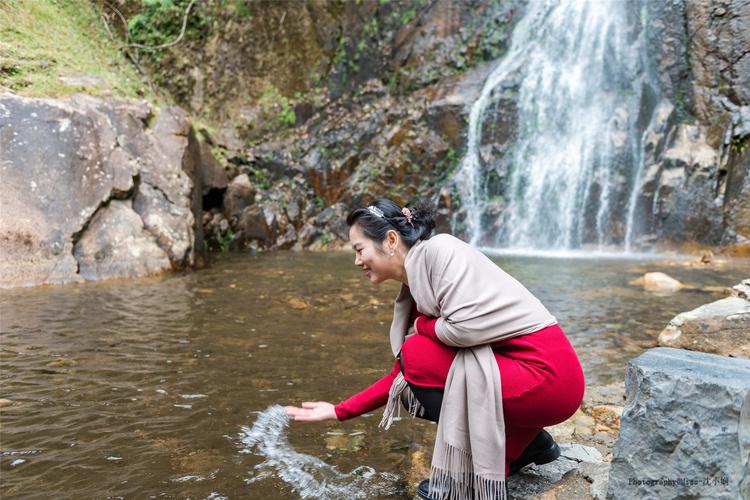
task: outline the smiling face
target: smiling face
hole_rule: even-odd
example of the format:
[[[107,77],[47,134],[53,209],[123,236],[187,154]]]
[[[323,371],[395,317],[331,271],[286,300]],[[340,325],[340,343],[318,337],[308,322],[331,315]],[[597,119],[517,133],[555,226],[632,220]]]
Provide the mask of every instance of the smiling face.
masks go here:
[[[391,257],[389,248],[388,246],[389,242],[388,238],[380,244],[365,236],[358,224],[355,224],[350,227],[349,236],[352,247],[355,251],[355,265],[361,268],[365,276],[373,283],[377,284],[389,279],[397,279],[398,273],[397,274],[398,259]]]

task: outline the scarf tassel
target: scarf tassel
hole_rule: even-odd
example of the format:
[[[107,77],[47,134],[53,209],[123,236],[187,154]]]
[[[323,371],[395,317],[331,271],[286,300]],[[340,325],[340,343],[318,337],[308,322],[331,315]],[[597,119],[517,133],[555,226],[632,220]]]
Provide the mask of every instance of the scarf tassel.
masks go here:
[[[379,427],[383,428],[386,430],[391,426],[395,418],[400,418],[401,406],[401,401],[405,405],[409,414],[413,417],[424,415],[424,408],[409,387],[402,373],[398,373],[391,386],[387,403]]]
[[[506,500],[507,496],[504,478],[490,477],[474,474],[471,454],[459,448],[446,444],[438,450],[436,445],[435,453],[440,454],[438,462],[444,464],[444,467],[436,467],[434,456],[429,481],[429,488],[430,496],[437,500],[462,500],[466,499],[483,500]]]

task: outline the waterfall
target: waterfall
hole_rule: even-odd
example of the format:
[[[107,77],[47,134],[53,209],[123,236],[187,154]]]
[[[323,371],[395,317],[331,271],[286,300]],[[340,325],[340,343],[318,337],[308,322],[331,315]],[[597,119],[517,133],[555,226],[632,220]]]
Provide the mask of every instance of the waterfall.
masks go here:
[[[645,5],[640,1],[568,0],[531,1],[513,33],[509,50],[492,71],[470,112],[467,149],[453,180],[463,208],[454,220],[453,232],[465,233],[473,244],[503,248],[556,250],[617,247],[629,250],[635,237],[637,189],[643,168],[642,137],[648,127],[659,90],[650,73],[645,50]],[[500,113],[505,127],[510,122],[514,133],[494,138],[494,124]]]

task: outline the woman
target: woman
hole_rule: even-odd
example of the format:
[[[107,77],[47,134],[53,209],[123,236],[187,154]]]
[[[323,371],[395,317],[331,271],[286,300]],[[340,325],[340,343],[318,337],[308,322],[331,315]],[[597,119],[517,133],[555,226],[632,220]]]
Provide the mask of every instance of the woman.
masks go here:
[[[288,415],[299,421],[347,420],[388,403],[381,425],[388,428],[400,399],[412,414],[438,422],[430,479],[419,484],[418,493],[422,498],[505,498],[504,479],[529,463],[543,464],[556,459],[561,451],[543,427],[559,423],[570,417],[580,405],[584,390],[584,377],[577,355],[553,316],[530,292],[475,248],[446,233],[430,237],[434,224],[429,206],[419,205],[413,212],[383,198],[370,206],[352,211],[347,218],[350,241],[356,253],[355,263],[373,284],[390,279],[403,283],[396,302],[390,333],[391,348],[397,359],[392,372],[365,390],[336,405],[324,402],[304,402],[301,408],[286,407]]]

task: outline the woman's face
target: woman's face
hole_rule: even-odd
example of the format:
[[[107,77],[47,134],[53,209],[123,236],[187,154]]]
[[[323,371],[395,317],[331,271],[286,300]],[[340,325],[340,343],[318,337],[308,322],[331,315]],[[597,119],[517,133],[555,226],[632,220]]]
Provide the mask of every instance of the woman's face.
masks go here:
[[[373,283],[377,284],[389,279],[395,279],[395,263],[393,258],[388,253],[385,242],[378,244],[363,234],[362,230],[358,224],[354,224],[350,229],[349,234],[350,241],[355,253],[355,265],[361,268],[365,276]]]

